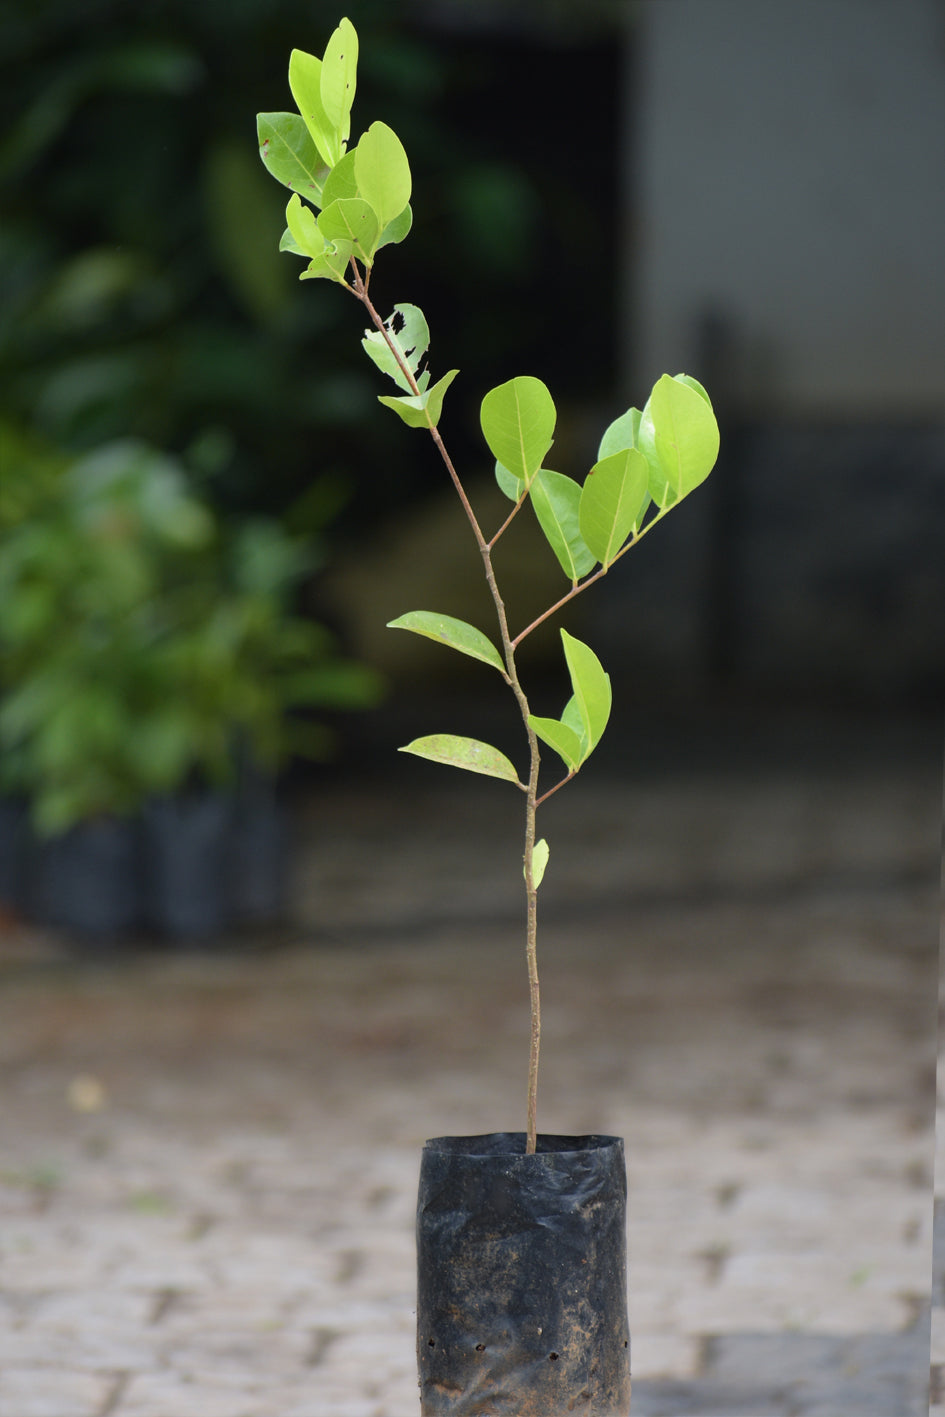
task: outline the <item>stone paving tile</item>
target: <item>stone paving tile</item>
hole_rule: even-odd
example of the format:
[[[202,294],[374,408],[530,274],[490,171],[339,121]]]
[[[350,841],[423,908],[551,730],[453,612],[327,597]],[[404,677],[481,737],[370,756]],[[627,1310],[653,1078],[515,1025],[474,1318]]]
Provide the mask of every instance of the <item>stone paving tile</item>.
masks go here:
[[[933,1237],[932,1256],[932,1294],[929,1385],[930,1391],[929,1417],[945,1417],[945,928],[943,928],[940,946],[938,985],[938,1045],[936,1063],[936,1125],[935,1132]],[[945,873],[942,878],[943,892],[942,903],[945,907]]]
[[[907,1335],[873,1334],[842,1339],[824,1335],[740,1335],[711,1340],[707,1347],[704,1367],[698,1382],[635,1382],[632,1405],[633,1417],[844,1417],[925,1417],[927,1398],[924,1372],[927,1332],[920,1326]]]
[[[95,1417],[102,1411],[114,1384],[113,1378],[106,1374],[79,1372],[63,1367],[42,1367],[32,1364],[20,1367],[10,1364],[0,1370],[0,1414],[4,1417]]]
[[[394,831],[394,856],[411,882],[378,881],[370,852],[419,807],[353,794],[299,904],[303,924],[319,886],[326,914],[292,947],[233,955],[126,957],[107,965],[50,955],[8,976],[0,991],[0,1070],[5,1101],[0,1150],[0,1417],[409,1417],[418,1410],[413,1354],[413,1212],[423,1136],[518,1126],[525,1016],[516,919],[506,915],[498,864],[484,858],[477,892],[458,904],[428,877],[468,848],[469,819],[436,818],[434,832]],[[915,1343],[929,1289],[932,1167],[929,894],[919,869],[922,793],[916,785],[860,784],[818,797],[808,783],[740,783],[713,817],[716,787],[649,795],[651,838],[615,839],[621,802],[610,792],[577,821],[600,898],[596,912],[575,914],[563,889],[552,903],[543,947],[546,1024],[541,1106],[548,1131],[610,1130],[627,1137],[635,1417],[913,1417],[930,1354]],[[96,1108],[76,1110],[77,1078],[97,1083]],[[682,818],[685,871],[673,855]],[[702,894],[672,895],[684,875]]]

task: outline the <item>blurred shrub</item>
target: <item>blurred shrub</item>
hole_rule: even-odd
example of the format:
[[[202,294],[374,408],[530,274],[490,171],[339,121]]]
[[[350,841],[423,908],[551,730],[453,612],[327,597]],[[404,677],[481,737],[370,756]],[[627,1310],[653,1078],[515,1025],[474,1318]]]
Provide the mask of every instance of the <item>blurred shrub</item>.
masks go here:
[[[294,753],[322,756],[331,743],[327,731],[306,709],[362,707],[377,700],[378,676],[339,656],[326,629],[292,612],[293,595],[315,560],[310,544],[290,537],[277,522],[258,519],[240,523],[232,533],[189,488],[180,464],[137,440],[113,441],[71,461],[0,425],[0,444],[7,458],[0,515],[0,791],[29,798],[37,828],[56,833],[89,816],[131,813],[151,794],[172,791],[192,779],[227,781],[241,754],[272,770]]]
[[[371,516],[382,518],[440,478],[435,465],[393,446],[375,409],[376,380],[349,332],[357,313],[309,286],[305,300],[290,299],[297,271],[276,249],[284,223],[284,200],[257,160],[253,115],[278,105],[292,46],[319,50],[341,14],[336,0],[122,0],[37,0],[32,6],[0,6],[0,413],[75,453],[129,435],[174,452],[214,502],[230,511],[284,513],[302,530],[313,467],[340,486],[371,483]],[[616,204],[613,155],[598,137],[614,128],[606,106],[617,47],[609,39],[581,52],[581,26],[573,25],[573,43],[542,47],[540,27],[469,31],[432,28],[427,5],[351,0],[346,10],[365,39],[358,103],[365,128],[381,111],[403,138],[427,197],[387,301],[421,298],[428,309],[444,363],[462,363],[466,422],[478,451],[477,402],[495,379],[497,337],[511,363],[552,380],[562,360],[569,366],[569,385],[601,386],[587,351],[608,351],[589,321],[584,275],[600,261],[611,267],[615,225],[594,204]],[[582,329],[580,361],[561,332]],[[352,466],[350,426],[358,421],[357,465]],[[473,136],[467,118],[473,109],[484,116]],[[359,533],[365,507],[346,515]],[[569,101],[549,104],[546,95],[567,92]]]
[[[312,475],[316,436],[320,471],[336,467],[350,477],[339,438],[341,427],[373,406],[371,379],[354,352],[347,366],[319,354],[320,338],[347,314],[324,300],[289,301],[295,272],[277,250],[285,206],[257,160],[253,116],[283,82],[289,48],[309,34],[314,44],[337,20],[336,5],[325,0],[197,0],[129,6],[121,0],[99,0],[77,7],[69,0],[41,0],[33,6],[0,10],[0,197],[5,208],[0,250],[0,413],[75,452],[118,437],[135,436],[184,456],[192,475],[227,509],[280,512],[304,491]],[[380,15],[389,7],[363,3],[359,8]]]

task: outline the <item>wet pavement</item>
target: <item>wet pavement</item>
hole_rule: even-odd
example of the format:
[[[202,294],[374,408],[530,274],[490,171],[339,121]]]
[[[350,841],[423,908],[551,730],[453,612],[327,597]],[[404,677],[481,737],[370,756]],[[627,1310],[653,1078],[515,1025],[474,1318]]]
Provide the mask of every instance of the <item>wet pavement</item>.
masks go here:
[[[335,777],[297,801],[291,923],[281,931],[197,949],[117,945],[102,956],[78,954],[55,936],[8,922],[0,939],[0,1417],[412,1417],[418,1410],[413,1351],[413,1218],[420,1145],[427,1136],[522,1127],[528,1007],[521,950],[518,794],[504,785],[398,760],[381,784]],[[655,758],[645,773],[607,759],[543,810],[552,856],[541,899],[544,1032],[539,1126],[550,1132],[614,1132],[627,1139],[633,1417],[917,1417],[928,1410],[941,757],[940,729],[899,723],[892,750],[886,726],[808,725],[804,745],[779,737],[745,754],[693,752],[686,772]]]

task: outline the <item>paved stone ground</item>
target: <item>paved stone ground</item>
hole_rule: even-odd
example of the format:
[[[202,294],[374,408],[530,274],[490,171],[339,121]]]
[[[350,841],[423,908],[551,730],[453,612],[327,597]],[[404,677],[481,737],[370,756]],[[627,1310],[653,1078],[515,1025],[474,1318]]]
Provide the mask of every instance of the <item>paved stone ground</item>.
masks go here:
[[[929,1417],[945,1417],[945,935],[943,933],[939,983],[939,1018],[938,1041],[936,1135],[934,1189],[933,1275],[932,1279],[930,1400]]]
[[[292,926],[280,936],[202,952],[118,948],[107,958],[75,957],[59,940],[8,925],[0,946],[0,1417],[411,1417],[418,1409],[413,1357],[413,1215],[419,1148],[425,1136],[521,1127],[526,1013],[514,855],[519,824],[500,784],[445,775],[413,763],[383,788],[338,780],[301,803]],[[687,772],[631,773],[609,763],[545,809],[553,860],[542,892],[545,1029],[540,1123],[546,1131],[613,1131],[627,1138],[635,1417],[916,1417],[927,1410],[941,757],[925,724],[895,738],[865,729],[852,750],[825,731],[817,754],[771,751]]]

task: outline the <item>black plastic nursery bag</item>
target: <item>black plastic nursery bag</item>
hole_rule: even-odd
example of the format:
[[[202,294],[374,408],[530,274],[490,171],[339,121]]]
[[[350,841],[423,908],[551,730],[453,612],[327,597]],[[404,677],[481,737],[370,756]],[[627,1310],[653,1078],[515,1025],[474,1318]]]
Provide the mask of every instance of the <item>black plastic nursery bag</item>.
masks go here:
[[[626,1177],[622,1140],[611,1136],[538,1136],[537,1153],[526,1156],[524,1133],[499,1133],[482,1136],[437,1138],[427,1142],[422,1155],[417,1216],[418,1266],[418,1357],[422,1417],[560,1417],[578,1412],[583,1417],[627,1417],[631,1406],[626,1274]]]

